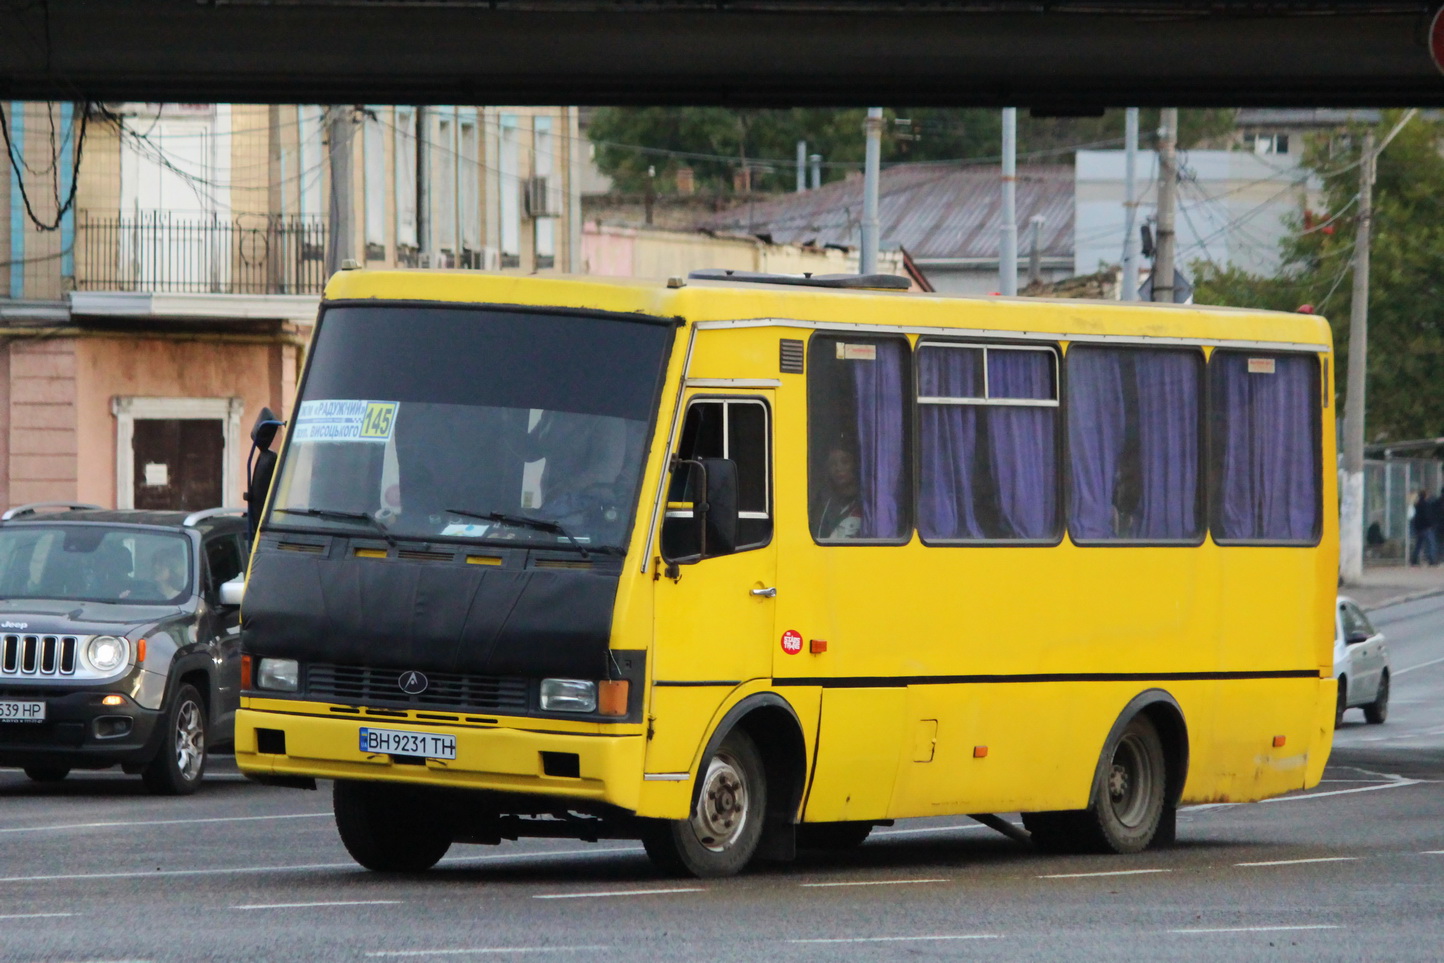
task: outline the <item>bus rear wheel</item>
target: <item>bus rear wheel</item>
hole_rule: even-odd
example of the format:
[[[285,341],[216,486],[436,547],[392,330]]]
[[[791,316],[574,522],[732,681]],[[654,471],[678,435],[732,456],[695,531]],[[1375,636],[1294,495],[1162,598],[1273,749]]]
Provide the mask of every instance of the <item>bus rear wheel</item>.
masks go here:
[[[767,789],[762,761],[754,742],[743,731],[733,730],[704,764],[692,816],[684,820],[657,820],[645,829],[642,842],[651,861],[666,872],[705,878],[727,877],[739,873],[753,858],[761,836],[767,799]]]
[[[1159,844],[1170,843],[1173,829],[1166,801],[1167,769],[1162,743],[1154,723],[1142,713],[1129,721],[1111,745],[1095,778],[1092,804],[1087,810],[1023,813],[1023,822],[1038,849],[1049,852],[1107,852],[1126,854],[1141,852],[1157,839]]]
[[[344,846],[357,863],[370,870],[381,872],[419,872],[430,868],[444,856],[452,844],[451,828],[437,819],[429,807],[418,803],[415,793],[403,787],[369,783],[336,781],[333,791],[333,807],[338,831]]]

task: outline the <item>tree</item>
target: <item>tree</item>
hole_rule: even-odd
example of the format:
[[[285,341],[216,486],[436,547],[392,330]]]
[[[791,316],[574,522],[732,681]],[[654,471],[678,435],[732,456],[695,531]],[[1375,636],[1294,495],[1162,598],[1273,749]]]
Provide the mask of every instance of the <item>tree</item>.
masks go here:
[[[1373,199],[1366,439],[1372,442],[1444,435],[1444,321],[1440,317],[1441,272],[1444,268],[1444,159],[1440,153],[1444,124],[1416,116],[1379,157]],[[1308,147],[1305,163],[1323,180],[1324,211],[1306,216],[1283,245],[1283,266],[1278,277],[1256,277],[1237,270],[1196,265],[1195,300],[1205,303],[1291,310],[1308,303],[1330,320],[1335,342],[1335,396],[1342,405],[1347,355],[1360,140],[1361,128],[1315,139]],[[1402,114],[1396,110],[1383,115],[1381,134],[1390,130]]]
[[[788,191],[794,189],[796,141],[806,140],[809,152],[824,156],[824,182],[838,179],[863,165],[865,109],[736,110],[724,108],[601,108],[591,116],[589,131],[599,168],[624,192],[671,191],[678,167],[691,167],[698,187],[714,191],[732,190],[734,172],[748,167],[753,191]],[[995,109],[895,108],[884,110],[883,163],[996,159],[1000,152],[1001,112]],[[1123,111],[1110,111],[1098,117],[1019,117],[1019,155],[1046,160],[1064,160],[1079,146],[1121,146],[1124,127]],[[1232,110],[1182,111],[1180,144],[1189,146],[1232,129]],[[1144,111],[1143,130],[1157,129],[1157,111]]]

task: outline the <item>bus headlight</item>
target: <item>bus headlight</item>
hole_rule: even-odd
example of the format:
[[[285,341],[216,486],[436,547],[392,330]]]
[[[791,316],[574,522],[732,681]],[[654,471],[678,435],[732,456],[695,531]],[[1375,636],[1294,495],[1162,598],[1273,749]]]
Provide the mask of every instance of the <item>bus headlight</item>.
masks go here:
[[[260,658],[256,675],[256,688],[293,692],[298,691],[299,675],[299,666],[297,660],[272,658]]]
[[[567,679],[543,679],[540,688],[540,707],[544,711],[579,712],[589,713],[596,711],[597,701],[596,683],[592,681]]]
[[[100,672],[112,672],[127,662],[129,654],[129,645],[125,639],[113,636],[100,635],[91,639],[86,648],[86,659],[94,669]]]

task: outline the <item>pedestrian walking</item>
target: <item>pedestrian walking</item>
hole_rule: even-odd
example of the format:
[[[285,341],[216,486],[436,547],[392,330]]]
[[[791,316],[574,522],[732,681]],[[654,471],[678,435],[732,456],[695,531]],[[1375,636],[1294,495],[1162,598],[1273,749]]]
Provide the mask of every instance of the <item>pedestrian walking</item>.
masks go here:
[[[1441,513],[1441,500],[1432,499],[1427,490],[1421,489],[1417,494],[1413,507],[1413,514],[1410,520],[1410,528],[1413,540],[1409,561],[1410,566],[1420,564],[1421,555],[1431,567],[1438,561],[1438,535],[1436,531],[1436,525]]]

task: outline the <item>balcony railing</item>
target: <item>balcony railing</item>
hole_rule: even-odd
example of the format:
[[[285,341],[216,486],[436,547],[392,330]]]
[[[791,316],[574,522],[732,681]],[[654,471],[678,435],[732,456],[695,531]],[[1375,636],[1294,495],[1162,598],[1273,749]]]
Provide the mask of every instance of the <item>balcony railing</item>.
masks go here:
[[[326,221],[321,217],[242,215],[229,219],[211,215],[151,211],[120,215],[79,212],[76,228],[76,285],[80,290],[252,294],[320,294],[325,282]]]

